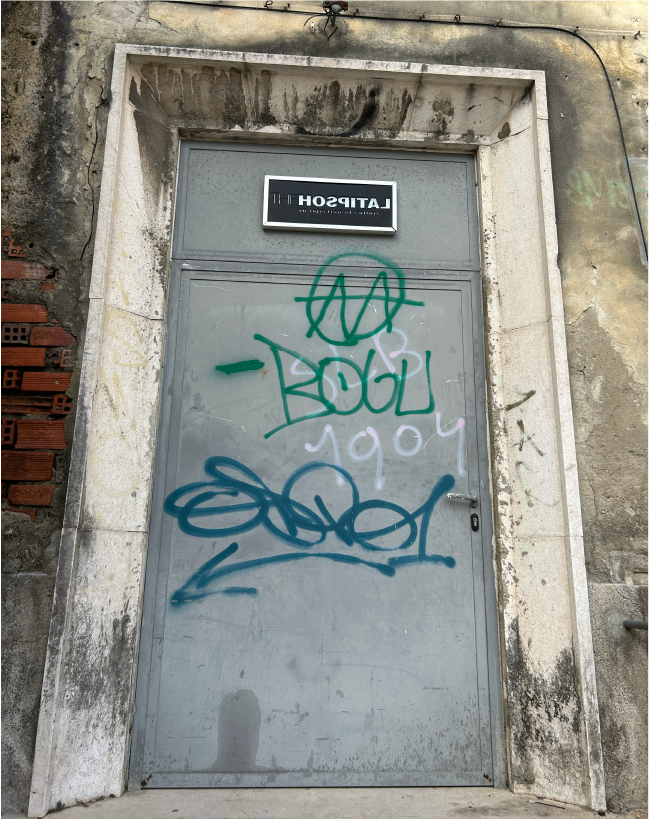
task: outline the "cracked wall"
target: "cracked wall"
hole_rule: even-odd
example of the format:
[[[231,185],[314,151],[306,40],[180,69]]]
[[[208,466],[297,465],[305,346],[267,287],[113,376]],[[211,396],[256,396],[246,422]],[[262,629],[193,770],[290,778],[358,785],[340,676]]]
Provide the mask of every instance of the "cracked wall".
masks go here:
[[[608,92],[593,55],[574,39],[550,33],[341,20],[338,31],[328,42],[322,31],[323,20],[305,29],[301,19],[286,15],[184,7],[181,3],[3,3],[3,222],[23,246],[31,244],[30,257],[58,270],[57,288],[41,291],[39,283],[22,282],[9,287],[13,300],[46,304],[51,314],[83,344],[92,245],[80,261],[85,242],[91,233],[92,193],[86,178],[98,122],[98,146],[89,175],[96,188],[101,178],[106,107],[100,107],[101,89],[109,88],[114,42],[546,70],[560,253],[608,795],[616,806],[639,807],[646,803],[646,739],[642,738],[642,720],[646,722],[646,636],[620,632],[620,621],[631,610],[646,617],[646,267],[642,263],[629,190]],[[143,68],[143,79],[153,93],[134,101],[150,136],[158,119],[169,117],[190,128],[193,117],[202,122],[202,105],[226,112],[216,129],[274,126],[277,121],[292,123],[297,135],[394,137],[415,121],[434,144],[450,133],[476,133],[508,107],[497,94],[493,99],[474,98],[454,105],[441,92],[429,110],[422,110],[415,88],[345,85],[335,78],[308,94],[287,93],[275,109],[270,84],[263,71],[254,79],[232,70],[227,77]],[[6,652],[5,688],[14,719],[6,723],[3,810],[25,808],[36,727],[36,692],[39,691],[68,464],[64,457],[57,466],[62,485],[50,510],[39,510],[34,521],[14,511],[4,514],[4,572],[10,575],[2,602],[11,617],[18,612],[22,630],[10,637]],[[460,2],[462,16],[575,26],[597,47],[612,75],[643,213],[646,214],[646,10],[642,4]],[[525,692],[534,678],[525,649],[513,638],[506,647],[521,691],[513,714],[519,736],[531,743],[544,741],[533,734],[533,709],[557,707],[557,722],[569,728],[574,715],[563,710],[561,692],[572,673],[569,654],[539,702],[527,701]],[[160,132],[160,150],[145,157],[153,213],[160,178],[171,176],[163,158],[169,153],[166,137]],[[406,2],[399,5],[400,15],[430,14],[429,4]],[[370,14],[394,14],[391,3],[358,2]],[[515,773],[523,782],[527,776],[525,741],[519,748]],[[151,238],[152,263],[160,270],[165,251]],[[453,15],[458,4],[435,3],[435,15]],[[40,636],[26,643],[20,659],[15,657],[25,633]],[[500,139],[515,131],[509,123],[502,123]],[[74,398],[79,371],[75,368],[69,394]],[[30,690],[23,692],[18,681],[30,677]],[[70,441],[74,417],[66,422]]]

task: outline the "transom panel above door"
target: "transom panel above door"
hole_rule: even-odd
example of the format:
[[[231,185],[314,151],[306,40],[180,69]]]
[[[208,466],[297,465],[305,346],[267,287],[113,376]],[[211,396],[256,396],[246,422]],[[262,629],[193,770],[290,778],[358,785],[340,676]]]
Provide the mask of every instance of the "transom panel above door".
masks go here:
[[[403,268],[479,270],[474,161],[472,155],[414,153],[379,150],[331,150],[270,146],[237,146],[187,141],[181,150],[179,192],[174,231],[173,256],[178,259],[244,260],[270,262],[321,264],[342,250],[363,248],[364,252],[388,257]],[[316,233],[262,231],[262,217],[265,175],[349,180],[388,181],[396,183],[399,217],[398,230],[394,236],[345,236]],[[346,264],[363,264],[347,259]]]

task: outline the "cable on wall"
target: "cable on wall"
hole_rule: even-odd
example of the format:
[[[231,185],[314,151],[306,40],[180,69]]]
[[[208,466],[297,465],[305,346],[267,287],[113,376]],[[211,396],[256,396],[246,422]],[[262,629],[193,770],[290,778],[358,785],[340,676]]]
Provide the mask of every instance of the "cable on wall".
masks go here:
[[[647,243],[641,214],[632,175],[621,118],[608,72],[602,59],[593,45],[578,33],[579,26],[572,28],[548,25],[505,22],[501,19],[491,22],[468,20],[462,20],[461,15],[456,13],[453,20],[427,19],[424,15],[414,18],[360,14],[357,10],[345,19],[437,25],[466,26],[511,29],[517,29],[560,32],[575,38],[587,46],[595,56],[604,74],[612,101],[617,122],[635,211],[639,227],[645,259],[647,256]],[[223,3],[207,3],[188,0],[167,0],[167,2],[178,2],[184,5],[241,10],[251,10],[314,17],[313,12],[291,9],[289,2],[282,7],[273,7],[273,0],[265,0],[265,6],[234,5]],[[318,16],[329,16],[324,11]],[[635,35],[636,39],[640,32]]]

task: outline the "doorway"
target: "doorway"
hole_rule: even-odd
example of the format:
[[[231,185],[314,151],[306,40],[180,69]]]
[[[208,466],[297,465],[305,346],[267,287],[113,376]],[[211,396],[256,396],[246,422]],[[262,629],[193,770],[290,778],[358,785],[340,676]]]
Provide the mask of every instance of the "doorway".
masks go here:
[[[234,145],[182,142],[169,301],[167,347],[144,607],[129,788],[147,787],[491,785],[494,749],[501,741],[496,610],[491,551],[492,530],[487,457],[480,279],[474,161],[471,155]],[[394,234],[306,229],[264,230],[262,218],[265,176],[395,184],[399,223]]]

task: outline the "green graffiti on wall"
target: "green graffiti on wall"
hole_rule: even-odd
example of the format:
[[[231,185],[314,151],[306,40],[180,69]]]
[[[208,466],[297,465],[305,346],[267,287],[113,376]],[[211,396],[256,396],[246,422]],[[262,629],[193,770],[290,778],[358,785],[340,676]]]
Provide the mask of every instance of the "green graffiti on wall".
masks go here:
[[[629,209],[630,205],[630,200],[626,185],[621,181],[610,176],[604,167],[601,167],[597,174],[592,175],[588,170],[573,168],[567,173],[567,182],[566,195],[570,202],[580,207],[587,208],[592,212],[595,204],[608,202],[611,208]]]
[[[403,272],[391,261],[382,257],[369,254],[353,253],[342,253],[331,258],[318,270],[308,297],[296,297],[295,302],[306,302],[306,312],[310,326],[306,337],[311,338],[315,332],[325,342],[339,346],[352,346],[384,329],[390,334],[392,327],[392,320],[404,304],[415,306],[423,306],[423,302],[406,299],[405,280]],[[375,277],[366,295],[353,295],[353,289],[346,286],[344,273],[337,273],[332,284],[329,279],[328,268],[333,265],[338,266],[343,259],[360,259],[378,265],[383,268]],[[321,326],[329,308],[335,301],[340,303],[339,313],[340,327],[339,337],[333,338],[322,331]],[[379,325],[374,324],[363,332],[363,325],[368,306],[376,301],[383,312],[383,319]],[[358,314],[352,319],[349,314],[350,302],[362,301]]]
[[[276,364],[285,421],[264,435],[266,439],[290,425],[330,415],[351,415],[364,408],[374,414],[381,414],[393,408],[395,416],[432,414],[435,408],[430,369],[431,351],[425,351],[425,365],[428,393],[426,407],[406,408],[405,388],[408,377],[408,360],[403,356],[399,373],[391,364],[391,371],[374,377],[377,371],[372,366],[377,350],[369,349],[363,368],[350,358],[336,355],[323,357],[317,362],[258,333],[253,338],[269,347]],[[393,328],[393,320],[403,305],[422,307],[424,302],[406,298],[405,276],[399,267],[390,260],[372,254],[346,253],[333,256],[318,270],[308,296],[297,296],[294,301],[305,303],[309,328],[305,337],[310,338],[315,334],[330,346],[353,346],[373,336],[379,350],[377,338],[383,331],[390,334]],[[216,370],[229,375],[257,370],[264,367],[263,361],[253,359],[216,366]],[[335,404],[337,388],[329,399],[325,393],[325,382],[332,384],[338,383],[342,394],[349,394],[352,388],[360,388],[357,402],[351,407]],[[380,385],[386,378],[392,381],[392,393],[381,406],[374,406],[369,393],[369,384]],[[297,373],[293,365],[290,372],[307,376],[306,380],[288,385],[282,355],[288,355],[311,371]],[[289,398],[301,398],[316,402],[319,408],[305,415],[293,417],[289,405]],[[352,273],[345,274],[340,269],[345,259],[353,260]],[[373,278],[365,281],[366,267],[371,266],[380,270]],[[424,366],[420,354],[402,349],[401,353],[411,353],[419,358],[419,367]],[[326,319],[328,329],[322,329]],[[405,340],[407,336],[396,330]],[[348,368],[347,376],[342,368]]]

